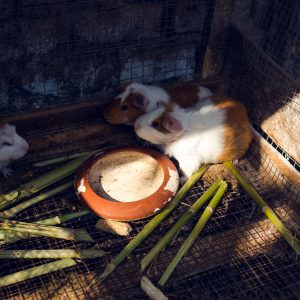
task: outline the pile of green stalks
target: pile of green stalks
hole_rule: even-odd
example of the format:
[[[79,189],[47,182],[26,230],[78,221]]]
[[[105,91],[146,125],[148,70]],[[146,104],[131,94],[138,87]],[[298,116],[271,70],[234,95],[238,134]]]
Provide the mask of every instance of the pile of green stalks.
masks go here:
[[[73,179],[67,182],[45,191],[45,189],[76,172],[86,158],[96,152],[85,152],[85,153],[53,160],[37,164],[39,166],[56,163],[68,159],[73,160],[37,178],[32,180],[5,194],[0,196],[0,245],[5,245],[23,239],[40,236],[89,243],[95,242],[84,228],[75,229],[60,227],[62,223],[90,214],[87,210],[79,211],[32,223],[19,221],[15,219],[18,214],[31,206],[73,188]],[[217,180],[187,209],[179,219],[151,250],[144,256],[140,263],[141,274],[145,271],[158,256],[160,252],[165,250],[178,235],[185,224],[195,217],[209,200],[208,204],[204,209],[192,231],[185,240],[170,264],[166,269],[157,283],[163,288],[183,256],[187,253],[213,214],[224,195],[227,189],[227,183],[222,180]],[[13,284],[58,270],[76,265],[76,259],[99,258],[106,254],[102,249],[87,248],[89,249],[69,249],[47,250],[36,249],[26,250],[0,250],[0,259],[26,259],[45,258],[58,259],[52,262],[5,276],[0,279],[0,287]],[[99,283],[109,276],[160,224],[177,206],[206,171],[208,166],[204,165],[192,175],[176,194],[172,200],[161,212],[154,216],[134,238],[127,244],[125,248],[110,261],[101,275],[96,277],[89,286]],[[224,165],[254,201],[258,204],[262,211],[278,230],[297,254],[300,254],[300,242],[293,234],[280,220],[263,199],[232,163],[226,161]]]
[[[188,209],[181,217],[171,228],[143,258],[140,263],[140,269],[142,274],[157,257],[161,251],[165,250],[170,243],[175,239],[184,225],[193,217],[194,217],[209,199],[211,200],[204,210],[195,226],[189,235],[183,243],[172,261],[166,269],[159,280],[158,285],[162,287],[165,285],[183,256],[188,252],[206,224],[208,222],[227,189],[227,183],[222,180],[218,180],[202,194],[200,198],[192,205]],[[206,170],[209,166],[203,165],[197,172],[192,175],[175,196],[172,202],[161,212],[148,222],[145,226],[130,242],[125,248],[110,261],[101,275],[95,278],[90,286],[98,284],[107,278],[134,250],[168,215],[180,202]],[[248,181],[243,176],[238,169],[230,162],[225,162],[224,165],[228,170],[237,180],[241,186],[260,207],[262,211],[282,235],[297,254],[300,254],[300,242],[290,230],[285,226]]]
[[[24,210],[42,201],[73,188],[73,180],[66,182],[51,189],[51,185],[73,175],[87,158],[98,151],[90,151],[35,164],[39,167],[49,165],[67,160],[71,160],[63,165],[46,173],[39,177],[19,186],[8,193],[0,195],[0,245],[6,245],[24,239],[42,236],[53,238],[85,243],[94,243],[95,241],[84,228],[78,229],[67,228],[58,226],[68,221],[89,215],[89,211],[85,210],[57,216],[32,223],[28,222],[22,222],[15,219],[18,214]],[[0,260],[15,259],[56,259],[55,261],[37,266],[26,270],[4,276],[0,278],[0,287],[10,285],[52,272],[76,265],[75,259],[98,258],[106,254],[103,250],[91,248],[83,249],[59,249],[51,250],[47,249],[5,250],[0,250]]]

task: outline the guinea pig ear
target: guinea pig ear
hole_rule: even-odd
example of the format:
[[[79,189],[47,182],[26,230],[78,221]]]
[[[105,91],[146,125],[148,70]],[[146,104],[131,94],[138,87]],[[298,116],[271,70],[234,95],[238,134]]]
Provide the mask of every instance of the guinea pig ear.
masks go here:
[[[173,117],[169,116],[167,116],[163,121],[163,126],[169,131],[173,133],[175,133],[179,132],[183,129],[182,124],[180,121]]]
[[[140,94],[133,94],[134,98],[134,105],[139,108],[141,109],[145,109],[148,105],[149,104],[149,100],[145,97]]]

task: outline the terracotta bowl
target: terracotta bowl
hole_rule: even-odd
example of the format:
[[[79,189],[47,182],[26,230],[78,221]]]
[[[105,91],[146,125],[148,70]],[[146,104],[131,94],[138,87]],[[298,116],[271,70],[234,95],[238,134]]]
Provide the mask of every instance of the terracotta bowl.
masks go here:
[[[103,218],[126,221],[146,218],[160,211],[172,198],[178,189],[179,179],[177,169],[167,156],[153,150],[136,147],[122,147],[106,150],[91,157],[83,163],[75,178],[75,187],[76,193],[81,202],[85,207]]]

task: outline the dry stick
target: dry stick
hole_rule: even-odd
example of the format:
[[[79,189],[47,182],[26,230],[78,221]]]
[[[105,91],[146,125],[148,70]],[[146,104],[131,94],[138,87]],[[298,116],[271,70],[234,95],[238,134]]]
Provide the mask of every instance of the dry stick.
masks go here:
[[[9,218],[10,218],[16,215],[27,208],[32,206],[53,196],[57,194],[65,191],[69,189],[74,186],[74,182],[70,181],[53,189],[43,193],[18,205],[0,213],[0,217]]]
[[[3,209],[22,199],[35,193],[60,180],[76,172],[76,170],[80,167],[83,162],[89,155],[85,155],[70,162],[43,175],[35,179],[34,179],[27,183],[21,185],[12,191],[6,194],[0,196],[0,209]]]
[[[144,227],[118,255],[112,259],[112,260],[106,267],[104,271],[98,278],[94,279],[90,285],[90,288],[94,284],[102,281],[117,268],[118,265],[143,241],[155,228],[159,226],[160,222],[166,218],[173,210],[179,203],[188,192],[194,185],[200,177],[204,174],[208,167],[207,165],[204,165],[199,168],[199,170],[193,174],[178,192],[173,199],[166,208],[150,220]]]
[[[247,193],[258,205],[266,216],[272,223],[282,235],[293,249],[299,256],[300,253],[300,242],[293,234],[281,221],[260,195],[258,193],[250,183],[244,178],[239,169],[234,166],[231,162],[224,162],[224,165],[237,180]]]
[[[87,258],[98,258],[103,256],[107,253],[100,249],[59,249],[51,250],[39,249],[37,250],[0,250],[0,259],[24,259],[47,258],[55,258],[59,259],[68,258],[76,258],[80,259]]]
[[[79,217],[91,214],[90,211],[86,210],[82,210],[82,211],[71,213],[53,217],[48,219],[40,220],[42,221],[35,222],[35,224],[50,225],[58,225],[63,223],[74,219]],[[9,232],[6,230],[0,230],[0,237],[4,237],[3,238],[4,241],[0,241],[0,244],[15,242],[21,239],[24,239],[32,237],[37,237],[24,232]]]
[[[9,232],[20,232],[37,236],[44,236],[63,239],[70,240],[79,241],[94,242],[94,241],[85,229],[74,229],[64,228],[53,226],[23,222],[3,219],[0,219],[0,229],[7,230],[9,234]]]
[[[65,259],[59,260],[28,269],[11,274],[8,275],[3,277],[0,277],[0,287],[4,287],[9,285],[18,283],[26,280],[46,274],[69,267],[76,265],[76,263],[73,259],[69,258]]]
[[[168,300],[168,298],[150,281],[148,277],[144,276],[142,276],[141,281],[141,288],[146,294],[149,298],[149,299],[162,300]]]
[[[223,196],[227,188],[227,183],[223,181],[215,195],[206,208],[195,226],[192,231],[182,245],[174,258],[163,274],[158,283],[160,286],[164,286],[167,281],[175,269],[181,259],[191,247],[205,225],[212,215],[216,207]]]
[[[182,216],[163,237],[146,255],[140,262],[141,271],[143,272],[151,263],[155,258],[172,240],[175,235],[179,233],[180,229],[189,221],[191,217],[195,215],[208,200],[217,190],[224,181],[218,180],[206,191],[202,195]]]

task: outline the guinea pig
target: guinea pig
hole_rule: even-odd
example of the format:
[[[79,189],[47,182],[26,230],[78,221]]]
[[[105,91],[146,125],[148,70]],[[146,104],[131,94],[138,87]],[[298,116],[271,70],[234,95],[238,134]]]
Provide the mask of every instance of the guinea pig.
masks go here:
[[[3,124],[5,125],[0,126],[0,172],[6,177],[10,175],[12,171],[8,166],[11,161],[16,160],[26,155],[29,148],[29,146],[25,139],[18,135],[16,131],[16,127],[12,125],[8,124]]]
[[[127,124],[132,125],[137,118],[143,114],[152,110],[157,107],[161,103],[168,103],[171,101],[176,103],[180,106],[186,108],[192,106],[200,99],[212,95],[212,92],[208,88],[195,84],[190,83],[183,85],[171,87],[162,87],[140,84],[142,83],[131,83],[131,84],[124,86],[122,91],[105,110],[103,115],[106,120],[112,124]]]
[[[231,98],[224,96],[211,96],[199,101],[194,107],[186,109],[180,107],[176,104],[161,105],[152,111],[141,116],[135,121],[134,126],[135,131],[138,136],[154,144],[158,144],[162,145],[164,153],[177,160],[184,176],[188,179],[202,164],[213,163],[219,163],[225,161],[238,159],[245,154],[252,140],[252,132],[246,109],[241,103]]]

